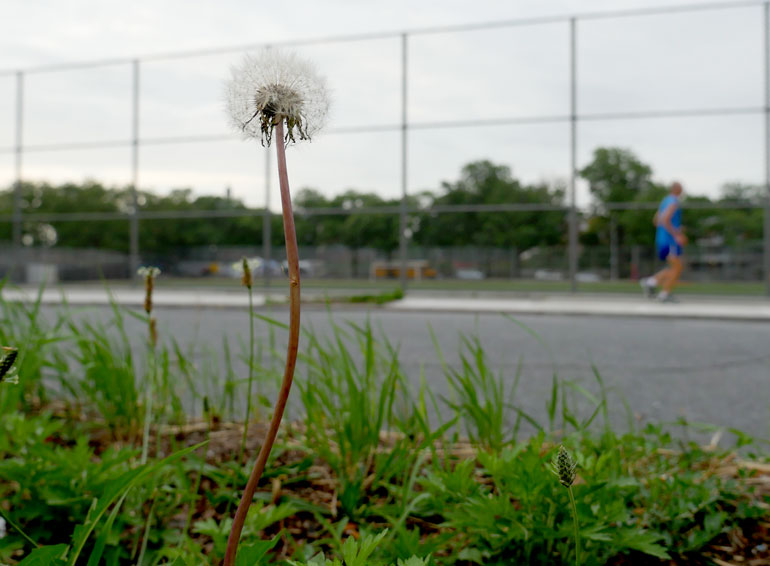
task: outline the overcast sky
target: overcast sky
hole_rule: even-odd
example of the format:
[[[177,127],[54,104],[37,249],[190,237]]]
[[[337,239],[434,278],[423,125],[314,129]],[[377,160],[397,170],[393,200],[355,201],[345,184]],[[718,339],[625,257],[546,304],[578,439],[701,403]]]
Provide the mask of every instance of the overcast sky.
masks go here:
[[[4,0],[0,8],[0,70],[28,69],[43,65],[349,35],[416,30],[428,27],[685,4],[636,0],[331,0],[254,1],[126,0]],[[578,111],[583,114],[713,108],[761,108],[764,96],[762,6],[735,2],[731,9],[624,18],[582,20],[578,24]],[[417,124],[540,116],[566,116],[569,112],[569,38],[567,21],[540,25],[409,36],[409,120]],[[401,194],[400,133],[394,130],[347,134],[334,131],[350,127],[399,125],[401,117],[401,39],[397,36],[348,42],[331,42],[297,47],[327,78],[334,98],[328,132],[288,152],[293,189],[309,186],[331,195],[352,187],[394,197]],[[659,181],[682,180],[688,192],[716,196],[724,182],[764,183],[764,119],[761,113],[723,116],[580,122],[578,133],[578,167],[587,163],[598,145],[627,147],[652,166]],[[438,190],[442,181],[455,181],[463,164],[482,158],[507,165],[525,182],[568,180],[569,170],[569,123],[557,121],[539,124],[415,129],[409,135],[408,190]],[[131,133],[131,66],[123,64],[81,70],[30,74],[25,78],[24,144],[31,147],[70,142],[128,141]],[[155,59],[141,64],[140,136],[146,140],[182,136],[229,135],[223,109],[223,83],[243,54],[237,52],[183,59]],[[265,150],[232,134],[231,140],[181,144],[147,144],[140,151],[140,186],[161,192],[189,186],[198,193],[223,194],[226,186],[252,206],[264,202]],[[60,182],[93,178],[111,185],[129,184],[131,175],[129,146],[63,151],[31,151],[23,156],[24,178]],[[14,179],[14,134],[15,76],[0,74],[0,187]],[[586,186],[579,184],[579,202],[587,203]]]

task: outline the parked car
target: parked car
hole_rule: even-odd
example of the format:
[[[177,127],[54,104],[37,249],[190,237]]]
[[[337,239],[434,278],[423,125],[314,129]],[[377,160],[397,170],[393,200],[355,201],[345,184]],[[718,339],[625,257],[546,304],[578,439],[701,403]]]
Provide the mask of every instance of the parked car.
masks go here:
[[[299,266],[300,276],[313,277],[315,270],[313,264],[310,260],[305,260],[299,259]],[[284,273],[288,274],[288,263],[285,259],[281,264],[281,268]]]
[[[481,270],[469,268],[462,269],[457,269],[455,272],[455,278],[463,280],[481,280],[485,279],[485,275]]]

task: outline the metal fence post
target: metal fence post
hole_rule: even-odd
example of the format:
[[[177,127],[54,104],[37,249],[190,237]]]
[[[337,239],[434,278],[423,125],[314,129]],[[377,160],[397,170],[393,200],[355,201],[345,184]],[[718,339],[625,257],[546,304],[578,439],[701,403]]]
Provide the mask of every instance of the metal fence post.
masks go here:
[[[764,66],[764,103],[765,125],[765,184],[764,207],[763,236],[763,275],[765,283],[765,294],[770,298],[770,2],[764,2],[764,21],[763,32],[764,42],[763,46],[764,50],[763,62]]]
[[[619,255],[618,240],[616,215],[614,213],[610,213],[610,280],[615,281],[619,279]]]
[[[408,66],[408,43],[409,37],[404,32],[401,36],[401,204],[398,215],[398,243],[400,264],[399,275],[402,292],[406,293],[406,266],[407,262],[406,219],[407,171],[408,159],[407,147],[408,135],[407,97],[408,91],[407,86]]]
[[[21,276],[22,226],[21,204],[22,198],[22,168],[23,146],[23,105],[24,75],[23,71],[17,71],[16,77],[15,157],[15,178],[13,198],[12,223],[13,263],[12,276],[19,281]]]
[[[636,280],[640,279],[641,269],[641,249],[639,245],[633,245],[631,249],[631,279]]]
[[[515,246],[510,249],[510,269],[509,278],[513,280],[518,277],[519,269],[519,255],[518,250]]]
[[[577,282],[578,252],[577,245],[578,236],[576,194],[576,176],[577,126],[576,57],[576,17],[571,17],[570,22],[570,142],[570,200],[568,246],[569,268],[569,276],[572,293],[577,292]]]
[[[139,166],[139,96],[140,64],[138,59],[134,59],[132,63],[132,85],[133,89],[132,100],[132,167],[131,198],[132,206],[129,220],[130,228],[130,256],[129,263],[131,280],[138,281],[137,271],[140,263],[139,236],[139,211],[138,188]]]

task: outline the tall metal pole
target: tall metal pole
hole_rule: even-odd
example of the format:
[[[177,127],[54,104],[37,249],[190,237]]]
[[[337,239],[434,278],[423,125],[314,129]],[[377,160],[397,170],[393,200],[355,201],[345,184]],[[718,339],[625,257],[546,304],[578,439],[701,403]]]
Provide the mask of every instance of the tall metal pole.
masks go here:
[[[570,147],[570,199],[569,222],[569,275],[572,293],[577,291],[578,241],[576,198],[576,161],[577,111],[576,72],[576,20],[573,16],[570,20],[570,136],[571,140]]]
[[[133,85],[132,106],[132,149],[131,198],[132,206],[129,220],[130,228],[130,276],[134,281],[138,281],[137,271],[140,263],[139,236],[139,211],[138,188],[139,166],[139,104],[140,90],[139,86],[140,74],[139,59],[134,59],[132,63],[132,81]]]
[[[407,239],[406,235],[407,223],[407,201],[408,159],[407,145],[408,141],[408,116],[407,112],[408,78],[408,37],[405,32],[402,36],[402,120],[401,129],[402,133],[401,140],[401,182],[402,196],[400,206],[399,218],[400,286],[402,292],[406,292],[407,284]]]
[[[770,297],[770,2],[764,2],[764,24],[763,28],[764,44],[764,55],[763,59],[765,96],[764,104],[765,122],[765,186],[763,236],[763,249],[764,263],[763,274],[765,282],[765,290],[766,296]]]
[[[270,210],[271,174],[271,161],[269,147],[264,151],[265,159],[265,169],[264,176],[265,195],[264,208],[262,220],[263,226],[262,225],[263,271],[263,283],[266,291],[270,286],[270,275],[269,265],[271,258],[272,247],[271,246],[271,226],[272,218]],[[283,143],[281,139],[276,143]]]
[[[14,262],[12,274],[15,279],[21,279],[21,274],[22,226],[21,204],[22,198],[22,168],[23,146],[23,96],[24,74],[20,70],[16,75],[16,113],[15,136],[15,176],[12,217],[12,237]]]
[[[615,281],[619,279],[619,256],[617,227],[617,223],[615,214],[611,212],[610,215],[610,280]]]

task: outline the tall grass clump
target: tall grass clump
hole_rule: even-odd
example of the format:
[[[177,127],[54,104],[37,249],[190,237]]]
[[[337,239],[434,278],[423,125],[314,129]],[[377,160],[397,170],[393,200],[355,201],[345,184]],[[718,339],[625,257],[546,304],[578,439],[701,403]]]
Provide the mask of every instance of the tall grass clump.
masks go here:
[[[45,404],[51,399],[51,382],[59,380],[66,374],[66,364],[63,356],[57,346],[67,339],[66,317],[58,315],[53,321],[45,317],[42,310],[43,285],[39,287],[36,293],[29,302],[9,302],[4,299],[3,292],[8,284],[7,279],[1,279],[0,284],[0,345],[16,345],[19,349],[16,365],[24,367],[24,378],[17,387],[3,389],[0,393],[0,412],[5,413],[16,409],[30,410]]]
[[[291,387],[297,358],[300,324],[300,279],[298,247],[289,184],[284,146],[299,140],[307,140],[324,124],[329,104],[324,80],[315,72],[311,65],[294,55],[274,50],[265,50],[257,56],[246,56],[240,66],[232,69],[232,77],[227,86],[227,108],[232,125],[246,138],[259,139],[263,146],[271,146],[274,134],[277,139],[276,150],[288,270],[290,311],[289,336],[283,381],[277,398],[271,423],[236,512],[225,555],[224,566],[234,566],[238,544],[249,507],[277,434]]]
[[[363,327],[351,324],[346,329],[332,322],[332,331],[322,339],[315,333],[309,333],[308,343],[302,358],[306,372],[299,384],[305,417],[305,432],[307,441],[330,466],[341,482],[339,498],[343,511],[350,516],[355,516],[359,505],[366,492],[365,483],[370,474],[382,432],[391,429],[396,394],[404,389],[404,377],[395,352],[383,351],[376,342],[369,322]]]
[[[75,363],[71,365],[72,373],[62,380],[62,386],[70,395],[77,409],[91,416],[96,412],[115,438],[122,440],[135,440],[141,436],[143,417],[141,392],[137,383],[137,362],[125,325],[125,321],[120,308],[114,304],[112,324],[108,326],[97,321],[86,320],[79,322],[72,320],[68,323],[72,343],[67,350],[68,358]],[[80,368],[80,376],[74,373]]]
[[[464,427],[465,435],[473,442],[496,452],[517,439],[523,421],[537,428],[541,427],[530,415],[515,404],[515,398],[521,375],[520,363],[512,379],[502,371],[497,376],[491,367],[482,343],[478,337],[461,336],[458,351],[460,368],[448,364],[444,357],[435,335],[431,328],[431,336],[451,394],[443,402],[453,410]]]

